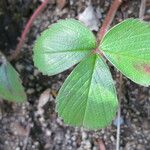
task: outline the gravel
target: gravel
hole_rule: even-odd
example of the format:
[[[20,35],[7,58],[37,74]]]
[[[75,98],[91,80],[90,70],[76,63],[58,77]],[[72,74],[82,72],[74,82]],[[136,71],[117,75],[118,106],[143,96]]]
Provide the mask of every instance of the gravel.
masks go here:
[[[72,69],[51,77],[44,76],[34,67],[32,57],[32,50],[35,39],[39,36],[41,32],[51,24],[55,22],[59,19],[70,18],[78,18],[78,15],[82,13],[89,4],[89,1],[81,0],[73,1],[75,0],[68,0],[64,8],[60,10],[57,6],[54,1],[51,2],[43,13],[36,19],[24,45],[19,60],[13,63],[18,72],[19,72],[28,95],[28,100],[26,103],[22,104],[9,103],[5,101],[0,101],[0,150],[24,150],[24,148],[27,150],[99,150],[99,140],[103,140],[107,150],[115,150],[116,138],[116,126],[113,124],[104,129],[96,131],[88,131],[82,128],[75,128],[64,125],[62,120],[59,119],[55,111],[55,98],[62,84]],[[134,83],[123,76],[123,83],[121,103],[121,115],[124,123],[121,125],[120,150],[150,150],[150,144],[150,94],[149,87],[145,88]],[[113,25],[127,17],[138,17],[140,2],[139,0],[133,0],[123,4],[117,13],[113,23]],[[100,10],[101,12],[100,24],[101,24],[110,5],[110,0],[93,0],[92,5],[95,10]],[[42,113],[37,113],[40,95],[47,89],[50,89],[49,97],[50,97],[46,104],[42,107],[43,109]],[[111,71],[116,82],[116,88],[119,84],[119,73],[110,64]],[[149,14],[150,9],[148,7],[145,15]]]

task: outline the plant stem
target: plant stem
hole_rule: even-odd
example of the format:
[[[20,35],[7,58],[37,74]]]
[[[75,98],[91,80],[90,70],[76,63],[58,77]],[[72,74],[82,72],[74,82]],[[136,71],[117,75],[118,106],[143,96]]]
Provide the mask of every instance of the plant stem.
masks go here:
[[[139,17],[142,21],[144,19],[144,15],[146,6],[146,0],[141,0],[141,2],[139,14]]]
[[[116,150],[119,150],[120,144],[120,123],[119,119],[120,121],[121,112],[120,107],[120,103],[119,106],[117,114],[117,135],[116,146]]]
[[[27,34],[31,27],[34,21],[37,17],[43,10],[47,5],[49,1],[50,0],[46,0],[43,2],[42,3],[34,12],[27,23],[24,30],[23,31],[21,37],[17,46],[14,52],[10,57],[9,60],[11,61],[17,58],[20,53],[20,49],[21,49],[24,42]]]
[[[119,122],[121,115],[121,105],[120,107],[122,96],[122,92],[123,78],[121,73],[120,72],[119,83],[119,91],[118,95],[119,99],[119,105],[117,115],[117,133],[116,138],[117,136],[116,143],[116,150],[119,150],[120,146],[120,120]]]
[[[22,149],[22,150],[26,150],[29,138],[30,133],[31,131],[31,127],[29,123],[27,127],[27,132],[26,136],[24,140],[24,145]]]
[[[100,43],[103,37],[107,31],[112,22],[117,11],[122,2],[122,0],[114,0],[114,1],[110,7],[110,8],[102,25],[102,27],[101,27],[99,32],[98,33],[98,39],[97,37],[98,44]],[[121,111],[120,108],[120,103],[119,101],[119,106],[117,116],[118,123],[117,124],[117,139],[116,146],[116,150],[119,150],[120,144],[119,145],[120,141],[120,121],[119,123]],[[121,88],[122,90],[122,75],[120,75],[120,79],[119,94],[119,99],[121,99],[122,92]],[[103,53],[100,51],[102,50],[96,49],[95,52],[102,56],[103,56]]]
[[[110,7],[110,8],[102,25],[102,27],[101,27],[99,32],[98,33],[98,44],[99,44],[101,40],[107,31],[109,27],[113,20],[116,13],[116,12],[121,4],[122,2],[122,0],[114,0],[114,1]]]

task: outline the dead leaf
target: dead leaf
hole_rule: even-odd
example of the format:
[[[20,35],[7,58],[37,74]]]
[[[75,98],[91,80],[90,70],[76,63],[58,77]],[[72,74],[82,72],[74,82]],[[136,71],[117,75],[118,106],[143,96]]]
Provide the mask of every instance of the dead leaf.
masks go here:
[[[12,123],[11,127],[13,128],[11,128],[15,135],[24,136],[28,135],[27,134],[27,130],[29,129],[23,127],[20,123],[16,122]]]
[[[103,141],[99,139],[98,142],[98,144],[99,150],[106,150],[106,148]]]
[[[100,20],[99,19],[100,15],[95,12],[93,7],[94,6],[90,5],[82,12],[84,13],[79,14],[78,19],[81,21],[88,27],[93,31],[98,31],[99,30]]]
[[[57,95],[57,91],[55,90],[51,90],[51,92],[52,96],[56,97]]]
[[[45,90],[42,94],[41,94],[39,99],[38,108],[41,108],[49,101],[50,97],[50,89]]]
[[[44,112],[43,106],[47,104],[46,103],[50,100],[50,94],[51,90],[49,89],[45,90],[40,96],[39,101],[37,108],[38,109],[37,112],[38,115],[42,115]]]
[[[57,6],[59,9],[63,9],[64,8],[66,4],[66,0],[57,0]]]

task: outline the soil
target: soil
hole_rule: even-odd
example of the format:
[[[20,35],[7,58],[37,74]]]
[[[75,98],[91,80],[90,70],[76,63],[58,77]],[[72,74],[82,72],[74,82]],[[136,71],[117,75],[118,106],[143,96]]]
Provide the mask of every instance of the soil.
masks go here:
[[[70,18],[78,18],[78,15],[82,13],[89,4],[89,0],[68,0],[63,7],[54,0],[51,0],[49,5],[47,7],[34,23],[29,33],[18,60],[12,62],[13,65],[19,73],[28,96],[28,101],[22,104],[12,103],[0,100],[0,150],[99,150],[102,142],[106,146],[106,150],[115,150],[116,142],[116,127],[114,123],[106,128],[98,131],[88,131],[82,128],[75,128],[64,125],[62,120],[58,119],[55,109],[55,98],[59,89],[72,69],[69,70],[57,75],[49,77],[43,75],[34,67],[32,57],[32,50],[35,40],[44,29],[59,19]],[[149,87],[145,87],[135,84],[124,76],[123,75],[122,96],[120,97],[121,105],[121,115],[123,122],[121,126],[120,150],[150,150],[150,92]],[[34,11],[36,7],[41,3],[37,0],[32,1],[28,0],[17,1],[13,0],[1,0],[0,5],[6,7],[0,7],[0,33],[1,37],[0,44],[0,50],[8,57],[13,51],[17,43],[17,37],[19,37],[22,30],[30,16]],[[126,0],[119,9],[112,24],[112,26],[126,18],[132,17],[137,18],[139,14],[140,0],[136,0],[128,1]],[[92,0],[92,5],[95,10],[99,10],[101,14],[99,25],[101,25],[110,6],[111,0]],[[49,99],[47,103],[40,109],[38,108],[40,95],[45,91],[48,93]],[[109,64],[118,91],[119,83],[119,72]],[[150,21],[150,5],[148,4],[146,9],[145,20]]]

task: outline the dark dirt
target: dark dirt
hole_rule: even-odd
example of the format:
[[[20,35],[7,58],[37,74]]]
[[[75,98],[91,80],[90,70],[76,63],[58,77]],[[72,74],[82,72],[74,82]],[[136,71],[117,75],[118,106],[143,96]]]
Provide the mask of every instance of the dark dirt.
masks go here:
[[[70,18],[76,18],[86,8],[90,1],[80,0],[68,0],[66,4],[61,10],[56,3],[55,0],[51,0],[50,3],[42,14],[37,18],[32,27],[24,45],[23,44],[22,52],[18,60],[12,62],[13,65],[20,74],[28,96],[28,101],[23,104],[16,104],[0,100],[0,150],[98,150],[100,141],[102,140],[106,146],[106,150],[115,150],[116,140],[116,126],[112,125],[104,129],[97,131],[87,131],[84,129],[69,127],[64,125],[62,121],[57,116],[55,109],[55,98],[59,89],[71,70],[62,73],[51,77],[44,76],[34,67],[32,57],[32,50],[34,42],[41,32],[51,24],[55,22],[59,19]],[[123,77],[123,81],[121,103],[121,115],[124,121],[125,122],[121,125],[120,150],[150,150],[150,92],[149,87],[143,87],[134,83],[125,77]],[[0,6],[6,6],[4,7],[0,7],[0,33],[1,37],[0,44],[0,49],[7,56],[10,54],[17,44],[17,38],[20,34],[25,24],[35,9],[40,3],[38,0],[33,1],[27,0],[16,1],[14,0],[0,0]],[[129,17],[133,17],[137,18],[139,14],[140,0],[126,1],[122,5],[117,13],[112,25],[112,26],[124,19]],[[92,4],[95,10],[99,8],[101,15],[100,24],[102,23],[111,2],[111,0],[92,0]],[[49,101],[45,104],[43,108],[39,109],[38,105],[40,96],[47,88],[48,90]],[[119,85],[119,72],[110,65],[114,80],[115,80],[117,89]],[[148,3],[145,15],[145,20],[150,21],[150,6]]]

